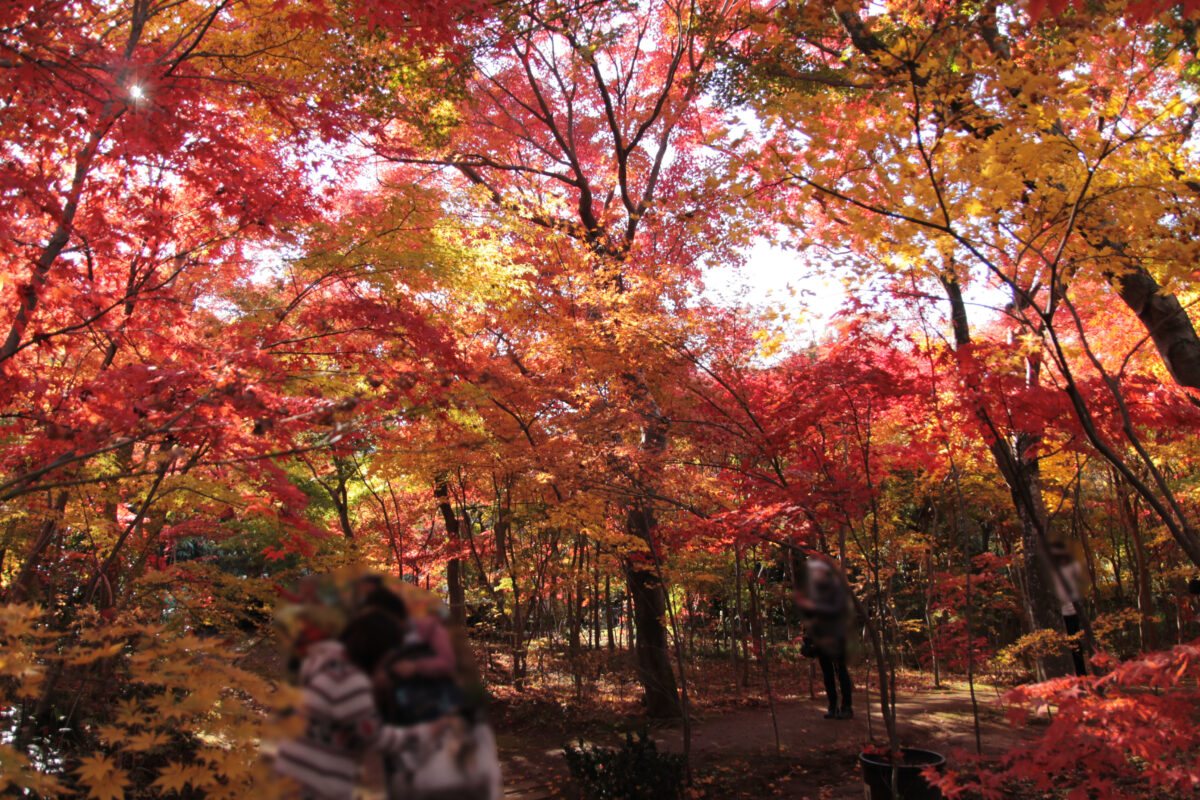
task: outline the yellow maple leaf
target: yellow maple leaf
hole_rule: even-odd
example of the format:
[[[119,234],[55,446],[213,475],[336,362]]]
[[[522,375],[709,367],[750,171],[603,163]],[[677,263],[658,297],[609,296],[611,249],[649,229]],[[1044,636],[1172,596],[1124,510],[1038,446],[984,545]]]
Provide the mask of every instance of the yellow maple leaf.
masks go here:
[[[128,732],[125,728],[115,725],[98,725],[95,730],[96,735],[103,741],[109,743],[121,740],[127,736]]]
[[[115,717],[115,721],[119,724],[130,726],[140,723],[143,719],[145,715],[138,700],[134,698],[130,698],[124,700],[118,701],[118,708]]]
[[[125,749],[137,751],[144,751],[165,745],[169,742],[169,738],[165,735],[157,731],[143,731],[129,737],[123,748]]]
[[[157,779],[153,782],[153,786],[164,790],[164,791],[181,793],[185,786],[191,782],[191,768],[177,763],[171,763],[162,769]]]
[[[248,755],[246,751],[241,749],[223,751],[214,755],[210,762],[212,766],[219,774],[229,778],[240,778],[246,776],[250,770],[250,765],[247,760]]]
[[[83,757],[80,766],[74,771],[80,776],[80,780],[89,790],[88,797],[97,800],[124,800],[124,787],[130,784],[125,772],[116,766],[111,759],[103,755]]]

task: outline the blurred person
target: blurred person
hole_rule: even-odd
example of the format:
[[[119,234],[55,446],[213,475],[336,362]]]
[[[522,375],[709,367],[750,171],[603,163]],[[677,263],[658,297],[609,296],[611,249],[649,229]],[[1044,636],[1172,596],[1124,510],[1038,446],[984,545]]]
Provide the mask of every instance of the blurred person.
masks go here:
[[[455,678],[464,662],[436,614],[437,602],[431,597],[413,597],[421,616],[409,614],[409,605],[377,575],[356,575],[348,581],[345,575],[307,578],[279,612],[280,623],[289,632],[302,695],[303,733],[279,744],[275,770],[297,782],[304,800],[351,800],[372,753],[382,755],[388,797],[403,800],[500,800],[503,791],[494,737],[479,711],[466,702]]]
[[[828,704],[826,719],[850,719],[854,716],[852,706],[852,682],[846,664],[846,655],[848,620],[848,595],[843,582],[828,562],[821,558],[808,557],[806,590],[797,592],[795,600],[807,617],[807,633],[821,668]],[[840,704],[838,696],[839,684],[841,692]]]
[[[1081,629],[1078,604],[1082,602],[1080,594],[1081,570],[1080,565],[1063,542],[1052,542],[1048,548],[1052,564],[1052,587],[1059,602],[1067,636],[1075,636]],[[1087,672],[1082,649],[1078,639],[1074,639],[1071,644],[1071,648],[1074,671],[1077,676],[1085,676]]]
[[[367,673],[352,661],[343,642],[328,628],[313,623],[305,626],[295,644],[294,657],[298,662],[298,679],[302,692],[303,733],[297,737],[280,743],[275,764],[277,772],[295,780],[301,787],[300,796],[306,800],[350,800],[353,796],[364,757],[376,743],[380,733],[380,720],[375,703],[372,682]]]
[[[463,689],[462,681],[471,675],[465,649],[457,648],[450,633],[436,613],[411,614],[404,599],[379,581],[373,585],[366,579],[357,622],[362,630],[356,644],[362,659],[357,662],[372,678],[376,700],[386,730],[381,742],[388,796],[394,800],[501,800],[501,776],[494,735],[483,717],[482,704]]]
[[[399,595],[379,583],[364,594],[361,613],[387,616],[395,625],[396,633],[388,641],[378,643],[382,649],[374,675],[380,709],[388,723],[399,725],[412,725],[432,720],[462,711],[467,703],[457,679],[459,659],[447,628],[435,614],[411,615],[407,605]]]

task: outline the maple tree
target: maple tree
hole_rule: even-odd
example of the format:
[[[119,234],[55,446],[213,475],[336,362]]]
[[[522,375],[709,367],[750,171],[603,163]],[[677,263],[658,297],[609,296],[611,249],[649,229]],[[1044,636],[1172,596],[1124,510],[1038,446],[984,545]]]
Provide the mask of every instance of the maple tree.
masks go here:
[[[1120,367],[1097,359],[1076,300],[1092,286],[1110,284],[1139,317],[1177,382],[1191,386],[1187,364],[1197,336],[1178,299],[1161,289],[1190,273],[1188,156],[1183,149],[1190,126],[1187,95],[1190,36],[1159,25],[1134,30],[1122,25],[1120,12],[1059,17],[1038,23],[998,7],[927,9],[900,3],[885,9],[810,5],[776,12],[765,36],[749,35],[731,59],[759,68],[745,95],[771,120],[756,170],[770,185],[796,188],[789,198],[816,197],[815,213],[805,213],[805,241],[819,244],[833,232],[856,247],[838,257],[860,271],[886,271],[915,303],[942,294],[965,385],[973,396],[979,423],[1024,524],[1029,599],[1042,627],[1057,624],[1044,549],[1049,531],[1039,466],[1039,435],[981,402],[993,357],[980,358],[980,335],[971,328],[963,289],[992,282],[1010,295],[1009,350],[1024,361],[1008,367],[1025,373],[1025,393],[1041,392],[1053,403],[1064,392],[1086,438],[1156,510],[1193,561],[1198,553],[1192,523],[1152,460],[1125,401]],[[1110,402],[1125,419],[1119,433],[1101,427]],[[1131,218],[1128,202],[1149,215]]]
[[[217,746],[209,763],[173,738],[140,741],[172,720],[156,705],[123,731],[95,732],[111,705],[158,685],[169,699],[205,672],[228,687],[205,683],[191,735],[257,739],[262,736],[261,706],[239,719],[232,699],[214,732],[201,720],[224,691],[267,696],[248,674],[216,672],[202,657],[179,656],[179,673],[150,680],[153,658],[125,660],[110,644],[146,635],[197,652],[221,649],[189,639],[188,631],[246,624],[274,601],[185,563],[232,546],[251,549],[239,565],[261,575],[289,553],[311,553],[322,531],[307,517],[305,498],[279,460],[338,444],[354,407],[353,386],[321,378],[321,355],[304,343],[345,336],[334,348],[390,360],[399,351],[439,358],[438,337],[412,308],[381,292],[369,299],[355,293],[356,272],[345,262],[309,283],[263,287],[272,247],[320,247],[318,220],[336,216],[325,174],[342,161],[335,146],[369,123],[344,85],[366,66],[355,50],[378,39],[450,41],[460,15],[481,13],[483,6],[445,6],[405,16],[351,3],[335,13],[322,4],[164,3],[137,1],[129,4],[75,3],[6,6],[0,19],[0,81],[4,82],[2,270],[1,418],[0,495],[6,511],[0,553],[6,611],[41,623],[26,669],[5,681],[6,717],[15,737],[3,760],[21,780],[62,760],[31,762],[21,749],[66,753],[67,785],[115,797],[135,790],[122,776],[141,751],[160,752],[144,763],[174,775],[167,788],[223,786],[232,793],[264,778],[263,769],[246,770],[253,751]],[[111,692],[79,680],[79,669],[98,658],[110,674],[137,674]],[[163,569],[185,586],[174,600],[150,599],[144,588]],[[80,736],[70,743],[47,739],[50,719],[65,720]],[[385,329],[400,345],[390,352],[362,334]],[[163,608],[177,609],[169,632],[151,627]]]
[[[513,220],[520,240],[538,247],[525,255],[538,278],[539,300],[550,299],[571,322],[569,349],[578,349],[580,338],[592,337],[592,351],[570,357],[574,369],[583,367],[598,399],[580,398],[609,423],[601,435],[613,444],[589,443],[606,455],[604,469],[623,484],[627,534],[644,540],[647,552],[627,557],[627,578],[637,617],[639,663],[651,713],[670,716],[679,708],[663,620],[666,610],[652,505],[654,464],[666,450],[670,424],[647,372],[645,342],[629,334],[670,308],[672,290],[696,271],[696,238],[683,235],[709,216],[688,178],[706,122],[700,93],[712,46],[702,30],[698,9],[689,3],[664,2],[630,10],[595,4],[530,3],[514,7],[501,37],[480,41],[471,72],[464,78],[465,96],[448,115],[457,119],[449,133],[426,130],[427,103],[409,109],[398,141],[381,140],[377,147],[382,156],[405,163],[443,165],[457,171],[495,211]],[[429,147],[413,148],[409,137],[423,136]],[[631,436],[641,441],[633,451],[627,448]],[[512,353],[519,369],[522,354]],[[656,299],[666,289],[666,304]]]
[[[1044,742],[970,774],[985,794],[1038,775],[1076,781],[1081,762],[1065,745],[1075,735],[1104,767],[1079,786],[1182,787],[1196,776],[1169,757],[1130,763],[1114,755],[1163,714],[1191,741],[1194,610],[1178,599],[1199,557],[1194,438],[1200,344],[1187,310],[1194,299],[1196,30],[1191,4],[714,2],[203,3],[53,3],[0,10],[0,187],[0,594],[0,789],[112,797],[261,791],[272,785],[252,745],[272,732],[264,707],[287,704],[252,663],[279,583],[353,562],[439,589],[517,697],[536,698],[554,668],[577,706],[629,650],[650,716],[683,715],[712,652],[729,658],[745,692],[759,679],[773,715],[780,667],[790,671],[798,622],[788,597],[802,553],[832,553],[848,579],[872,649],[873,682],[895,747],[896,666],[1027,681],[1065,652],[1047,544],[1068,539],[1088,576],[1087,648],[1126,656],[1178,646],[1127,664],[1100,657],[1105,676],[1024,687],[1014,696],[1060,707]],[[737,264],[757,234],[803,249],[815,268],[859,279],[857,294],[811,343],[796,341],[770,313],[719,303],[703,291],[708,267]],[[1147,681],[1167,691],[1159,703],[1137,688]]]

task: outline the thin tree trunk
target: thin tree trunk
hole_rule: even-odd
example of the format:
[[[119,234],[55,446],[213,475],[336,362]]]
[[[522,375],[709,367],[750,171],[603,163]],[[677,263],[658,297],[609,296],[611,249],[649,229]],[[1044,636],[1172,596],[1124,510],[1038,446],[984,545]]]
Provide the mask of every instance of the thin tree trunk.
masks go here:
[[[625,647],[632,652],[635,648],[635,625],[633,609],[632,593],[627,580],[625,602]]]
[[[743,687],[749,687],[749,660],[748,639],[746,635],[746,622],[742,596],[743,563],[741,549],[735,546],[735,607],[737,622],[737,639],[741,641],[742,661],[742,675],[741,682]],[[735,654],[737,649],[735,644]]]
[[[931,661],[934,677],[934,688],[941,688],[939,660],[935,643],[933,617],[931,610],[933,591],[933,556],[932,548],[927,551],[926,566],[926,588],[924,608],[924,614],[927,630]]]
[[[600,649],[601,636],[599,576],[599,565],[601,553],[599,540],[597,541],[593,556],[592,573],[592,593],[591,597],[592,611],[592,626],[591,648],[596,651]]]
[[[10,603],[23,603],[30,597],[30,584],[46,549],[54,539],[59,530],[59,523],[67,505],[68,495],[65,490],[60,490],[52,501],[38,534],[25,558],[15,579],[10,586],[5,599]]]
[[[455,555],[448,560],[446,570],[451,622],[457,625],[465,625],[465,592],[462,579],[460,560]],[[460,542],[460,532],[459,521],[451,504],[448,484],[444,476],[440,476],[436,479],[434,494],[438,508],[442,515],[450,547],[456,553]]]
[[[1134,499],[1130,495],[1124,482],[1119,475],[1114,475],[1114,484],[1117,489],[1120,520],[1133,546],[1139,620],[1141,647],[1144,652],[1158,649],[1158,637],[1153,612],[1153,603],[1149,580],[1149,571],[1146,553]]]
[[[758,643],[759,659],[771,717],[776,750],[780,752],[782,748],[779,730],[777,711],[770,676],[768,646],[764,635],[763,626],[757,581],[753,581],[749,588],[751,608],[751,628],[754,636]]]
[[[605,575],[605,617],[607,633],[607,649],[611,651],[615,650],[614,631],[614,622],[612,609],[611,588],[611,579],[609,575]]]
[[[1021,526],[1027,607],[1035,627],[1065,632],[1059,606],[1053,594],[1050,573],[1051,566],[1047,546],[1048,517],[1042,495],[1038,462],[1028,455],[1036,442],[1034,437],[1019,432],[1010,443],[993,422],[987,409],[981,404],[972,410],[990,435],[987,446],[1000,473],[1008,486]],[[941,281],[950,305],[952,328],[957,348],[971,345],[971,335],[961,290],[955,278],[945,278]],[[1042,677],[1065,675],[1070,673],[1070,660],[1066,650],[1054,656],[1038,660],[1038,670]],[[1028,361],[1030,383],[1037,383],[1038,364],[1032,360]],[[965,376],[969,384],[971,376]]]

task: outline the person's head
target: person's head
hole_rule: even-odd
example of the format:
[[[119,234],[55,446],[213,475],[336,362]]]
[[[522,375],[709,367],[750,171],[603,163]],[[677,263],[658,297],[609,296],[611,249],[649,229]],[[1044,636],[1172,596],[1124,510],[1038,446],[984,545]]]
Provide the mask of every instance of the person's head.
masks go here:
[[[1054,541],[1049,544],[1048,549],[1051,559],[1057,564],[1062,565],[1069,564],[1073,559],[1070,551],[1065,542],[1059,541]]]
[[[392,614],[376,608],[367,608],[350,620],[341,633],[339,638],[350,661],[369,675],[374,671],[385,654],[397,646],[403,638],[403,631],[400,624]]]
[[[381,583],[364,597],[362,604],[362,609],[377,609],[388,613],[398,620],[402,621],[408,619],[408,611],[406,603],[399,595],[384,587]]]
[[[810,582],[814,584],[823,584],[832,580],[834,575],[832,566],[826,560],[816,557],[810,557],[807,562],[807,566]]]

